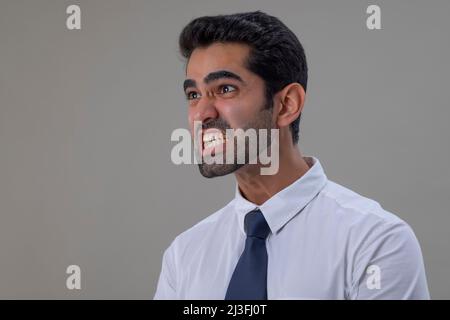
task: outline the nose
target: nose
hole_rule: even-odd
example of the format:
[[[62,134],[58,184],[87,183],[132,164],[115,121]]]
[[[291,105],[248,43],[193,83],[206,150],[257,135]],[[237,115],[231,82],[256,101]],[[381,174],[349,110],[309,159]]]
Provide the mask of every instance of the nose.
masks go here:
[[[219,115],[214,103],[214,97],[204,96],[198,102],[195,108],[194,120],[196,121],[200,121],[203,123],[209,122],[210,120],[217,119]]]

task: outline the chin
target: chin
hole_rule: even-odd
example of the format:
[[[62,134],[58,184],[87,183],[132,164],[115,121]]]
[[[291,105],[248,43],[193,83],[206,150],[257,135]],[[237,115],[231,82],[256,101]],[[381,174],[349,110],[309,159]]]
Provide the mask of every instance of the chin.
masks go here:
[[[199,170],[202,175],[203,176],[207,178],[211,178],[228,175],[234,172],[243,166],[243,164],[208,164],[202,163],[204,164],[199,164]]]

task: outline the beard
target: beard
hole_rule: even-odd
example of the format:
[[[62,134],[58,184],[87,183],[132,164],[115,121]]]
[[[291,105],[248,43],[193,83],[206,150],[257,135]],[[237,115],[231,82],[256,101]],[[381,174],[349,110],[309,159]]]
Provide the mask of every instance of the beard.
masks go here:
[[[236,171],[250,162],[249,146],[250,140],[245,137],[245,149],[237,148],[240,146],[237,142],[236,136],[232,141],[228,141],[225,143],[234,143],[234,153],[233,157],[234,159],[233,163],[226,163],[226,160],[221,163],[215,163],[209,164],[204,162],[199,164],[199,170],[202,175],[207,178],[210,178],[227,175]],[[246,130],[251,129],[255,129],[257,133],[257,155],[258,155],[267,148],[269,148],[271,143],[271,137],[270,133],[272,128],[272,120],[273,106],[267,98],[264,105],[260,110],[255,118],[244,125],[241,129]],[[224,136],[227,129],[232,129],[226,121],[222,119],[214,119],[202,125],[202,130],[212,129],[212,128],[220,130]],[[267,139],[264,150],[260,150],[260,142],[259,129],[264,129],[268,131]],[[223,155],[223,159],[226,159],[226,147],[224,147]],[[245,159],[243,162],[238,160],[238,154]]]

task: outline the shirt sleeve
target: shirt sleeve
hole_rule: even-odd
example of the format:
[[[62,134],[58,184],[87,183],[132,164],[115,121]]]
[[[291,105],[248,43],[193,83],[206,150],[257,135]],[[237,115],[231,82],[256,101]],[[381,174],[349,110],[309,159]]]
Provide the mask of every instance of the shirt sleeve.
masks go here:
[[[173,248],[173,243],[165,251],[163,255],[161,271],[158,282],[156,291],[153,300],[170,300],[177,299],[176,284],[175,262]]]
[[[430,299],[421,249],[412,229],[403,220],[401,223],[383,224],[378,226],[373,234],[365,239],[364,244],[360,252],[355,259],[352,288],[350,292],[350,299],[380,299],[395,300],[414,299],[412,300]]]

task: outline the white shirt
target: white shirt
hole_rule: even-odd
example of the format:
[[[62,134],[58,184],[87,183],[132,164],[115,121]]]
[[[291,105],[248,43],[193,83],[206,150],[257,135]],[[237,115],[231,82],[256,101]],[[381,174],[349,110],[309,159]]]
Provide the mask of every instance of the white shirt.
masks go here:
[[[242,196],[237,186],[235,198],[223,208],[209,216],[178,236],[164,252],[161,272],[154,299],[224,299],[230,279],[245,245],[244,218],[247,213],[257,208],[261,210],[271,230],[266,242],[268,258],[267,283],[267,299],[430,299],[421,250],[418,241],[409,225],[393,214],[384,210],[379,204],[327,179],[319,160],[313,157],[304,157],[311,167],[303,176],[259,206],[248,201]]]

